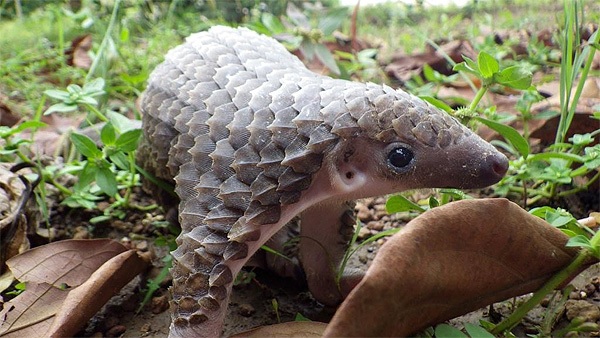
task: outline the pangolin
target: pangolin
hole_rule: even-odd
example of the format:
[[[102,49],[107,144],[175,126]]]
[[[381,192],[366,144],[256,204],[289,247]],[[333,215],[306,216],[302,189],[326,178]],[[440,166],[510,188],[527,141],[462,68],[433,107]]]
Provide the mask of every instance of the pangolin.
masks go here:
[[[145,143],[140,148],[140,163],[159,178],[174,182],[179,201],[179,221],[182,227],[173,256],[170,337],[215,337],[221,334],[228,301],[236,275],[252,255],[287,223],[299,214],[300,236],[298,255],[310,289],[315,298],[325,304],[338,304],[361,276],[346,275],[339,284],[334,277],[352,231],[348,201],[416,188],[441,187],[478,188],[497,183],[506,172],[508,164],[506,157],[452,117],[413,95],[383,85],[347,81],[313,73],[275,40],[247,29],[216,26],[188,37],[185,43],[169,51],[164,60],[152,73],[141,103]]]

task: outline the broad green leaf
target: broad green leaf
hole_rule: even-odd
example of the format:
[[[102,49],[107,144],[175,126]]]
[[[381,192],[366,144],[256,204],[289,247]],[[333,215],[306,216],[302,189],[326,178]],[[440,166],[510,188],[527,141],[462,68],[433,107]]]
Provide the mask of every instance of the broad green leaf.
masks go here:
[[[328,13],[323,17],[319,20],[318,27],[323,33],[325,36],[329,36],[337,29],[341,26],[344,21],[348,19],[348,8],[344,7],[339,7],[337,8],[330,9]]]
[[[118,137],[114,145],[120,150],[126,152],[131,152],[137,149],[137,147],[142,131],[141,129],[134,129],[125,132]]]
[[[291,2],[289,2],[287,8],[286,13],[288,18],[297,26],[304,29],[309,30],[310,28],[309,19]]]
[[[451,326],[447,324],[440,324],[435,327],[435,336],[437,337],[450,338],[467,338],[469,337],[458,329]]]
[[[78,180],[75,186],[75,190],[84,190],[85,187],[87,187],[94,181],[96,173],[97,167],[91,165],[89,161],[83,168],[81,172],[80,172],[78,176],[77,174]]]
[[[122,152],[117,152],[117,153],[110,155],[109,158],[119,169],[124,170],[129,170],[130,163],[126,155]]]
[[[132,120],[121,114],[113,111],[108,111],[106,115],[109,120],[113,125],[118,133],[123,133],[130,130],[135,129],[140,129],[141,127],[140,121]]]
[[[102,168],[98,168],[95,175],[96,183],[100,188],[103,192],[109,196],[113,196],[117,194],[117,183],[115,175],[109,168],[104,167]]]
[[[478,121],[484,124],[499,133],[510,142],[515,149],[525,158],[529,155],[530,151],[529,145],[526,139],[521,136],[514,128],[486,119],[479,117],[473,117]]]
[[[270,13],[263,13],[261,17],[261,21],[266,28],[273,34],[277,34],[285,32],[285,27],[277,17]]]
[[[464,325],[465,329],[470,337],[475,338],[494,338],[495,336],[482,327],[469,323],[465,323]]]
[[[303,40],[300,45],[299,48],[300,51],[306,59],[308,62],[312,61],[315,55],[316,44],[306,40]]]
[[[48,115],[53,113],[56,112],[71,112],[76,110],[78,105],[74,104],[57,103],[49,107],[44,113],[44,115]]]
[[[340,73],[340,70],[336,63],[335,59],[334,59],[332,54],[326,46],[322,44],[316,44],[314,46],[315,48],[315,52],[318,59],[330,70],[337,75],[341,74]]]
[[[524,90],[530,87],[532,82],[532,73],[518,66],[511,66],[501,71],[500,73],[496,74],[496,80],[498,83],[512,88]]]
[[[488,53],[481,51],[478,56],[478,67],[481,74],[485,79],[493,78],[493,75],[499,71],[499,64],[497,60]]]
[[[408,211],[412,211],[425,212],[426,210],[422,207],[407,199],[401,195],[395,195],[388,198],[386,202],[386,211],[391,214],[394,213]]]
[[[114,127],[112,123],[108,122],[110,123],[106,123],[102,129],[100,134],[101,140],[104,145],[114,145],[114,144],[116,140],[116,132]]]
[[[86,95],[92,96],[96,96],[104,94],[104,90],[105,82],[103,78],[97,78],[85,84],[83,88],[82,87],[82,92]]]
[[[65,101],[69,99],[70,97],[69,93],[65,91],[61,90],[57,90],[49,89],[50,90],[45,90],[44,93],[47,96],[61,101]]]
[[[585,236],[581,235],[577,235],[569,239],[565,246],[570,247],[579,247],[586,248],[591,250],[595,250],[589,239]]]
[[[71,133],[71,140],[73,144],[79,152],[83,155],[88,158],[102,158],[102,153],[95,144],[93,140],[86,136],[81,134],[75,133]]]

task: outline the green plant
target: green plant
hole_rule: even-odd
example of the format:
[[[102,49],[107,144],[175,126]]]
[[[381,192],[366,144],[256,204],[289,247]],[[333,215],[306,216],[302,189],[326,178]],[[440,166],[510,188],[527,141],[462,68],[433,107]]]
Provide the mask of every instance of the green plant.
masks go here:
[[[298,9],[294,4],[290,2],[287,8],[287,20],[282,20],[270,13],[263,13],[260,24],[256,23],[253,28],[262,33],[282,36],[283,40],[289,45],[291,49],[298,49],[308,62],[312,61],[315,57],[325,65],[329,70],[338,75],[340,74],[340,70],[332,54],[325,44],[325,42],[333,40],[333,32],[341,26],[344,20],[348,19],[348,9],[343,7],[337,8],[324,9],[318,6],[305,6],[308,16]]]

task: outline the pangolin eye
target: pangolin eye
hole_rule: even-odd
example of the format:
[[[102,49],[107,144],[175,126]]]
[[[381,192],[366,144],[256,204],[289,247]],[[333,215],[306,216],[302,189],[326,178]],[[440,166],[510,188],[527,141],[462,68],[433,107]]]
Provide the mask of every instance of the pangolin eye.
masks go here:
[[[388,161],[390,165],[398,169],[402,169],[411,163],[414,157],[413,152],[409,148],[402,146],[397,146],[391,150],[388,154]]]

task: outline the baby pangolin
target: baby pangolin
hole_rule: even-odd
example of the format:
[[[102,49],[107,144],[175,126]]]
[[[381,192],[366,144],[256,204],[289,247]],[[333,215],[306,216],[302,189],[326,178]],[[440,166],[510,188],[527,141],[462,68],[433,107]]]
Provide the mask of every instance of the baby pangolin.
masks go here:
[[[326,304],[338,304],[361,276],[347,273],[338,285],[334,277],[352,230],[352,219],[348,201],[416,188],[438,187],[481,188],[498,182],[507,170],[507,158],[452,117],[414,96],[388,86],[335,79],[311,72],[299,60],[273,39],[243,28],[213,27],[207,31],[191,35],[185,43],[171,50],[152,74],[141,102],[145,141],[141,147],[139,160],[145,168],[160,178],[174,182],[179,200],[179,220],[182,230],[174,256],[170,337],[220,336],[234,278],[248,259],[289,221],[299,214],[300,234],[298,256],[310,290],[316,299]]]

